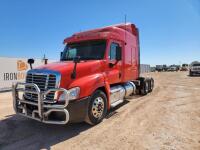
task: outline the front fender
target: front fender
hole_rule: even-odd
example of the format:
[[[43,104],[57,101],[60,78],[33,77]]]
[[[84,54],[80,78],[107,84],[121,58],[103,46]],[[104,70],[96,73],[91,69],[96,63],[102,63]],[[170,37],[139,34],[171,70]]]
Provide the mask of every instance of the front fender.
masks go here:
[[[69,89],[73,87],[80,87],[80,93],[79,98],[81,98],[89,96],[98,88],[100,87],[104,87],[105,86],[105,82],[104,77],[102,74],[93,74],[95,75],[91,75],[79,78],[75,80],[70,84]]]

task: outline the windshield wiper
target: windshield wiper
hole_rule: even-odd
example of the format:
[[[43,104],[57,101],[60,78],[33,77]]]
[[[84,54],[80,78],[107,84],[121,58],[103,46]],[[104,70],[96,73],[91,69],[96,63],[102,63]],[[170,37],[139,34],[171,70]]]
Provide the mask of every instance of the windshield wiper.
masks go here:
[[[72,58],[65,58],[61,59],[61,61],[72,61],[74,59]]]
[[[99,60],[101,58],[95,57],[80,57],[80,60]],[[71,61],[75,59],[73,58],[63,58],[65,59],[61,59],[61,61]]]
[[[84,60],[97,60],[101,58],[93,57],[82,57],[79,59]]]

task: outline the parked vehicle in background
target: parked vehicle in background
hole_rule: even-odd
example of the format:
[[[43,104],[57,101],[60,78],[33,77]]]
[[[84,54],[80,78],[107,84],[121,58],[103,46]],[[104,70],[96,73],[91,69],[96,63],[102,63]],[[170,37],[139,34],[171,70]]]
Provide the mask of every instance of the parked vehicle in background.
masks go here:
[[[156,69],[155,67],[156,71],[160,72],[163,71],[163,65],[156,65]]]
[[[139,32],[134,24],[129,23],[127,24],[120,24],[77,33],[68,38],[64,39],[65,48],[61,55],[60,62],[48,64],[28,71],[27,74],[25,83],[18,83],[13,86],[13,93],[14,109],[17,114],[40,121],[44,123],[57,124],[65,124],[69,122],[80,122],[84,121],[90,124],[95,125],[102,121],[108,111],[112,108],[124,102],[125,98],[137,94],[145,95],[152,91],[154,86],[154,80],[151,78],[140,77],[140,59]],[[29,64],[34,63],[30,59]],[[23,92],[20,96],[19,92]]]
[[[188,71],[188,69],[189,65],[187,64],[182,64],[181,69],[180,67],[180,71]]]
[[[189,75],[192,76],[196,75],[200,75],[200,62],[196,61],[192,63],[191,63],[189,71]]]
[[[173,71],[178,71],[179,69],[179,67],[175,65],[173,65],[169,67],[168,71],[175,72]]]
[[[168,71],[169,67],[167,65],[163,65],[163,71]]]
[[[169,67],[168,71],[175,72],[173,71],[177,71],[177,67],[173,66]]]
[[[181,66],[179,65],[174,65],[177,67],[177,71],[179,71],[181,68]]]
[[[150,68],[151,72],[155,72],[156,71],[156,67],[152,67]]]

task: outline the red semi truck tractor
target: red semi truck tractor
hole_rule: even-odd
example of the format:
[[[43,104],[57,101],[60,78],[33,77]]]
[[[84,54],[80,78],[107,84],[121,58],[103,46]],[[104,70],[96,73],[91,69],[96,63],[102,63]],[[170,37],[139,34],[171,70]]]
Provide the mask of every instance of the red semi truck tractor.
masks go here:
[[[61,57],[59,62],[52,63],[32,69],[27,72],[26,81],[25,83],[17,83],[13,85],[13,99],[15,112],[20,115],[46,123],[57,124],[65,124],[69,122],[80,122],[84,121],[90,124],[95,125],[102,121],[110,109],[124,102],[126,98],[135,94],[145,95],[153,90],[154,82],[153,78],[148,78],[140,77],[140,59],[139,32],[135,25],[130,23],[115,25],[77,33],[65,39],[64,40],[65,47],[63,52],[61,52]],[[31,60],[29,63],[33,63]]]

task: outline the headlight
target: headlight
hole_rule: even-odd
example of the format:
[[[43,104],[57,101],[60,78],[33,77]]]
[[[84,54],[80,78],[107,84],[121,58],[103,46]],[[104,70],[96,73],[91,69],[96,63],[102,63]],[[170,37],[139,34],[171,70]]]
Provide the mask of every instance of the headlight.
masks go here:
[[[68,90],[68,97],[66,97],[66,95],[64,93],[59,96],[59,101],[65,101],[67,99],[71,100],[78,99],[80,91],[80,88],[79,87],[75,87]]]
[[[78,99],[80,91],[80,88],[79,87],[75,87],[68,90],[69,97],[69,101],[70,100]]]

